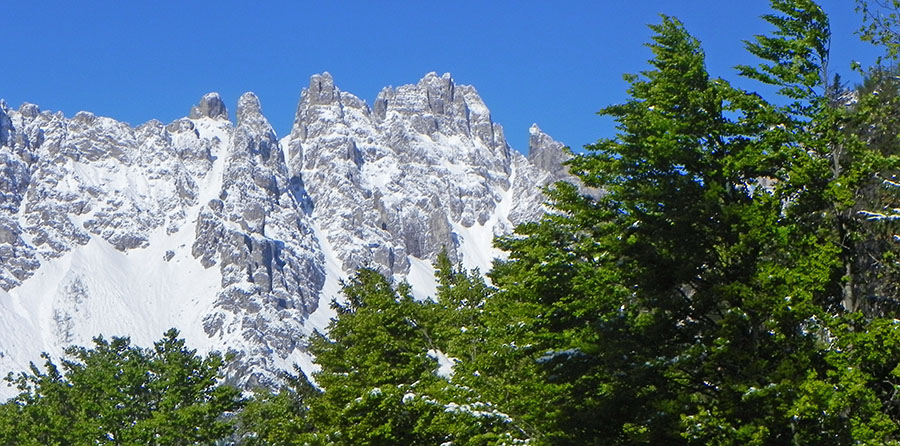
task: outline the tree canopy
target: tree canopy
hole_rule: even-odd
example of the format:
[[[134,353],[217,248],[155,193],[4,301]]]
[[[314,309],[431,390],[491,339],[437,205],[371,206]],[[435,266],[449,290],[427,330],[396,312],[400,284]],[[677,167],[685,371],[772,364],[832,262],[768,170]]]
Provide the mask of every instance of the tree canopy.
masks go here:
[[[96,337],[92,348],[72,347],[65,351],[66,358],[58,365],[47,354],[42,369],[32,363],[30,371],[9,375],[6,379],[20,391],[19,395],[0,407],[0,445],[212,445],[232,434],[233,426],[227,416],[237,411],[242,404],[237,388],[222,384],[221,375],[224,359],[216,352],[202,357],[186,347],[183,339],[179,339],[177,330],[171,329],[151,348],[134,347],[127,337],[107,339]]]

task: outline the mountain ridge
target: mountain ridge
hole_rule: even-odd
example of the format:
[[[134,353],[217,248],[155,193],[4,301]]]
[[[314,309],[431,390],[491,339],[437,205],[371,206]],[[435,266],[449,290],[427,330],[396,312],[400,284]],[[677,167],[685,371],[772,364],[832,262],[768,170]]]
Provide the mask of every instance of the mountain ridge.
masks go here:
[[[172,325],[202,350],[232,351],[237,359],[231,373],[246,385],[264,384],[295,363],[310,367],[302,339],[313,330],[323,330],[331,314],[327,304],[338,294],[340,280],[364,265],[400,280],[408,280],[423,298],[435,289],[431,260],[444,248],[456,262],[486,270],[498,252],[489,247],[493,236],[509,233],[515,225],[543,214],[541,186],[565,177],[554,163],[567,157],[559,144],[533,125],[530,152],[541,153],[542,166],[511,149],[474,87],[456,84],[449,74],[428,73],[418,83],[382,89],[373,105],[339,89],[329,73],[313,75],[301,94],[291,132],[280,140],[264,115],[259,99],[249,91],[239,98],[233,123],[219,94],[205,94],[187,116],[166,124],[153,120],[135,127],[83,111],[70,118],[24,103],[17,111],[0,102],[0,254],[0,325],[16,335],[0,337],[0,367],[20,371],[43,350],[58,356],[68,343],[85,344],[94,334],[134,336],[136,342],[150,342]]]

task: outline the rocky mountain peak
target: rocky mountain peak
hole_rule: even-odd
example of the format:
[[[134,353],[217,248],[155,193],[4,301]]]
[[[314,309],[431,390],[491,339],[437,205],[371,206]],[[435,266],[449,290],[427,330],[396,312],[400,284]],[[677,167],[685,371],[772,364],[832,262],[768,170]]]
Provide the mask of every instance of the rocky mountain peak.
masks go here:
[[[241,157],[247,154],[259,156],[263,164],[278,172],[286,172],[286,165],[282,150],[278,142],[273,128],[262,112],[261,104],[257,96],[251,92],[246,92],[239,99],[236,114],[237,120],[232,147],[232,157]]]
[[[262,113],[260,101],[256,95],[252,92],[246,92],[239,97],[236,115],[237,120],[236,125],[238,126],[255,124],[265,119]]]
[[[563,179],[569,175],[568,169],[562,164],[571,157],[565,150],[565,146],[542,131],[535,122],[529,129],[529,148],[528,159],[536,166],[550,173],[554,177],[554,181]]]
[[[189,118],[194,119],[206,118],[219,119],[227,119],[228,117],[226,106],[218,92],[212,92],[204,95],[198,104],[192,107],[190,111]]]
[[[397,91],[392,87],[384,87],[377,95],[373,104],[373,115],[379,120],[384,120],[386,116],[388,102],[393,98]]]
[[[79,111],[73,116],[72,120],[73,122],[85,125],[90,125],[94,123],[96,116],[94,113],[86,111]]]
[[[415,84],[383,89],[377,97],[373,106],[373,115],[387,127],[404,127],[417,134],[428,135],[432,138],[440,137],[463,136],[467,139],[475,138],[486,148],[497,153],[503,160],[508,158],[508,146],[504,137],[502,127],[492,121],[490,114],[474,87],[467,85],[457,85],[449,73],[439,76],[434,72],[430,72]],[[397,148],[401,148],[406,144],[400,143]]]
[[[12,127],[12,123],[10,118],[8,115],[8,108],[4,100],[0,99],[0,147],[9,145],[10,134]]]
[[[309,86],[306,91],[306,95],[310,103],[317,104],[325,104],[330,103],[338,99],[339,95],[334,83],[332,75],[328,71],[311,76]]]
[[[40,107],[36,105],[31,103],[25,102],[20,107],[18,111],[22,116],[32,119],[38,116],[41,112]]]
[[[452,110],[446,106],[454,101],[455,86],[452,80],[450,73],[445,73],[439,78],[435,72],[430,72],[421,79],[418,84],[419,88],[424,90],[427,98],[430,111],[436,114],[443,114]]]

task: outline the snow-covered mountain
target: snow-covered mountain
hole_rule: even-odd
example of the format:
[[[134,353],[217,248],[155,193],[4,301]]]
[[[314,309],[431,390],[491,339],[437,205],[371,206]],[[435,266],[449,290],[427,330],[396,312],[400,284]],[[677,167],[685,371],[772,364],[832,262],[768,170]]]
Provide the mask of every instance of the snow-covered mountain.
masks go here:
[[[528,158],[511,149],[475,89],[431,72],[416,84],[381,90],[373,105],[337,88],[328,72],[313,76],[301,96],[291,133],[279,141],[252,92],[238,99],[235,123],[229,121],[225,105],[217,93],[205,95],[186,117],[167,124],[152,120],[137,127],[82,111],[71,118],[24,103],[17,111],[0,102],[0,372],[23,370],[44,351],[58,356],[70,344],[87,345],[93,335],[129,335],[137,343],[148,345],[170,327],[177,327],[193,346],[236,353],[234,373],[245,385],[269,381],[275,371],[310,365],[303,346],[303,336],[326,325],[332,314],[329,302],[338,295],[339,282],[361,266],[370,266],[411,284],[423,298],[435,290],[431,261],[443,248],[468,267],[489,268],[491,259],[501,254],[490,248],[492,236],[510,232],[515,224],[536,218],[543,212],[540,186],[565,177],[562,146],[532,125]]]

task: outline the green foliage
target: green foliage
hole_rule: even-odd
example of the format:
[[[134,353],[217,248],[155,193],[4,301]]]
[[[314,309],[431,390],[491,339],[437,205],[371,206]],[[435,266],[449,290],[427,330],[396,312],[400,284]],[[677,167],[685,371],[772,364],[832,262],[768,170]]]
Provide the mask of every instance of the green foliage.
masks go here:
[[[414,301],[406,284],[401,284],[395,289],[389,281],[373,270],[363,269],[344,288],[345,304],[334,303],[338,317],[329,325],[328,336],[318,335],[311,339],[309,348],[321,370],[312,376],[324,392],[307,399],[310,419],[314,429],[313,437],[324,444],[429,445],[451,442],[455,444],[503,444],[515,438],[507,417],[466,387],[456,385],[450,377],[436,374],[439,365],[436,359],[442,348],[468,350],[460,339],[452,339],[447,333],[462,333],[459,326],[449,328],[458,321],[472,321],[473,313],[458,306],[483,300],[486,287],[464,292],[458,289],[459,280],[443,277],[440,303]],[[457,309],[454,317],[442,317]]]
[[[628,76],[630,101],[601,110],[618,121],[618,137],[601,141],[570,163],[573,174],[605,194],[595,199],[579,195],[573,186],[557,185],[551,196],[558,213],[517,229],[517,234],[499,243],[510,252],[510,261],[498,265],[491,276],[499,290],[486,307],[490,319],[501,309],[522,332],[508,331],[507,342],[525,340],[530,347],[505,356],[518,357],[540,386],[520,384],[529,374],[522,373],[502,385],[536,400],[548,397],[559,412],[521,406],[523,419],[543,419],[538,436],[554,444],[658,444],[887,443],[895,440],[898,420],[878,411],[889,399],[876,374],[856,373],[864,363],[853,354],[854,342],[838,348],[852,333],[839,314],[868,308],[870,282],[861,260],[871,238],[858,214],[876,171],[895,165],[885,152],[874,150],[851,126],[874,118],[863,106],[885,111],[881,103],[841,108],[841,91],[826,80],[830,31],[827,18],[814,2],[777,0],[766,19],[777,28],[772,36],[759,36],[747,48],[764,62],[757,67],[740,66],[743,75],[777,86],[790,103],[778,107],[751,93],[740,91],[706,73],[702,49],[676,19],[666,17],[656,26],[649,71]],[[601,412],[604,422],[589,424],[585,421]],[[854,330],[865,333],[869,318]]]
[[[446,252],[442,252],[435,262],[436,276],[438,283],[436,302],[423,302],[425,311],[423,315],[427,321],[435,347],[452,357],[460,358],[464,363],[471,364],[484,354],[484,344],[487,336],[486,329],[483,324],[484,306],[494,291],[485,284],[479,271],[466,272],[458,265],[452,265]]]
[[[355,389],[374,387],[397,382],[414,382],[431,374],[434,366],[424,353],[431,346],[419,323],[415,302],[409,293],[408,286],[403,285],[396,291],[387,280],[374,270],[363,269],[344,287],[345,305],[333,304],[339,318],[328,326],[328,338],[320,335],[311,339],[310,350],[321,365],[328,365],[329,369],[315,375],[316,382],[326,389],[335,388],[332,393],[352,392],[355,399]]]
[[[577,195],[575,188],[559,185],[551,195],[562,214],[549,216],[541,223],[518,228],[518,236],[501,242],[514,261],[498,265],[491,277],[500,288],[497,305],[513,305],[536,319],[527,330],[537,349],[523,353],[539,366],[536,373],[552,386],[565,410],[551,414],[544,435],[555,444],[670,442],[680,438],[684,415],[716,410],[722,420],[735,425],[756,414],[740,403],[747,382],[780,382],[789,387],[796,372],[810,366],[811,359],[800,354],[786,354],[793,348],[805,353],[814,340],[797,334],[797,325],[817,314],[811,303],[822,292],[814,284],[829,276],[835,260],[802,256],[822,249],[815,237],[798,250],[794,240],[800,229],[782,216],[782,197],[759,180],[777,181],[784,173],[783,135],[768,133],[779,112],[755,95],[744,93],[707,74],[702,49],[675,18],[664,17],[661,25],[654,26],[652,70],[625,78],[631,82],[629,102],[602,110],[618,120],[619,137],[589,147],[592,151],[571,161],[572,171],[592,186],[601,187],[606,194],[595,200]],[[777,311],[785,296],[793,294],[793,309]],[[586,423],[596,413],[604,413],[604,423]]]
[[[287,385],[283,386],[277,393],[272,393],[265,389],[258,389],[240,412],[238,431],[241,446],[282,446],[322,444],[309,417],[310,408],[309,402],[321,394],[300,370],[297,376],[286,376]]]
[[[863,23],[858,32],[863,40],[883,48],[888,59],[896,59],[900,54],[900,0],[856,0],[856,10],[862,17]],[[884,60],[880,58],[878,62],[879,64]]]
[[[0,407],[0,441],[10,445],[92,445],[99,444],[122,445],[190,445],[213,444],[231,434],[233,426],[226,416],[240,407],[239,391],[219,383],[219,374],[223,366],[223,358],[215,353],[202,357],[187,348],[175,329],[171,329],[150,349],[133,346],[128,338],[113,338],[110,342],[101,337],[94,338],[94,348],[72,347],[66,350],[66,358],[59,367],[46,354],[43,370],[32,364],[30,371],[6,377],[21,392],[18,396]]]
[[[853,268],[859,277],[852,283],[858,288],[855,295],[860,296],[858,308],[871,316],[896,314],[899,306],[897,285],[900,281],[897,259],[900,247],[895,237],[897,230],[894,210],[900,202],[896,180],[900,159],[897,143],[900,132],[900,87],[894,70],[873,69],[865,79],[864,83],[854,90],[858,98],[846,123],[845,130],[851,132],[864,148],[856,154],[855,165],[851,172],[855,177],[845,183],[855,186],[852,192],[854,199],[847,211],[853,215]]]
[[[824,94],[820,87],[826,87],[831,35],[828,17],[819,5],[811,0],[771,0],[771,6],[776,12],[762,17],[776,27],[772,36],[757,35],[754,42],[747,42],[747,48],[750,53],[765,61],[757,67],[743,65],[738,67],[742,75],[772,85],[779,86],[779,93],[790,99],[801,101]],[[806,109],[801,102],[796,102],[794,112],[804,115],[814,114],[815,110]]]

